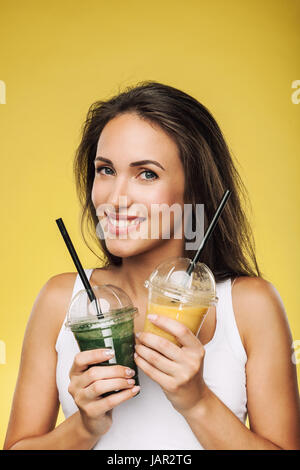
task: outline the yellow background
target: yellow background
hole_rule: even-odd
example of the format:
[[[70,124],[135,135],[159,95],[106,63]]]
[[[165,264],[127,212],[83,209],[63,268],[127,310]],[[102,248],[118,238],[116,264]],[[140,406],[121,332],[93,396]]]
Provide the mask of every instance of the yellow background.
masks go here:
[[[55,274],[75,269],[54,221],[62,216],[85,268],[98,266],[97,260],[84,244],[79,231],[79,210],[72,173],[74,152],[79,140],[80,130],[89,105],[141,80],[153,79],[181,89],[197,98],[211,111],[222,129],[250,194],[253,211],[251,218],[257,245],[258,259],[265,277],[273,283],[280,293],[286,308],[294,340],[300,340],[300,307],[298,286],[300,271],[299,241],[300,237],[299,140],[300,104],[292,103],[292,82],[300,78],[300,37],[299,28],[300,4],[298,0],[267,0],[153,1],[54,0],[50,2],[1,0],[0,53],[0,79],[6,83],[6,104],[0,104],[1,206],[1,309],[0,338],[6,345],[6,364],[0,364],[0,442],[2,447],[17,375],[24,332],[33,303],[43,284]]]

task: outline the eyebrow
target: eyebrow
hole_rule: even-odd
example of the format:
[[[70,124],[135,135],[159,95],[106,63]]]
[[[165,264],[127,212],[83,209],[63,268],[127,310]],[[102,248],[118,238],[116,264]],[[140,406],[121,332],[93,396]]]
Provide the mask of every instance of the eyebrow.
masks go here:
[[[165,170],[162,165],[158,162],[154,160],[145,159],[147,160],[143,160],[130,163],[129,166],[132,167],[148,164],[153,164],[159,167],[163,170],[165,171]],[[97,156],[94,161],[96,162],[97,160],[102,161],[109,164],[113,165],[112,161],[106,158],[99,156]]]

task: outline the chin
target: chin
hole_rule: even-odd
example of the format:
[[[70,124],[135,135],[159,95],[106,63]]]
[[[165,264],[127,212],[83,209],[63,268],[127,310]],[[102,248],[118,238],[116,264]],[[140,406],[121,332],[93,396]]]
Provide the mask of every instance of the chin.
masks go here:
[[[149,240],[115,240],[107,239],[106,244],[107,250],[113,255],[122,258],[128,258],[140,255],[150,250],[154,247],[153,241]]]

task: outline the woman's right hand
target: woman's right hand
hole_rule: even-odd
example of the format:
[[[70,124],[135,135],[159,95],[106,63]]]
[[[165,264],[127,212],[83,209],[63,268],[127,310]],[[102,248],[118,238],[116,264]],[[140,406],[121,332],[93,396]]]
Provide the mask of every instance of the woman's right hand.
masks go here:
[[[129,399],[136,395],[140,388],[135,386],[133,377],[135,373],[127,374],[131,369],[121,365],[103,366],[94,365],[108,360],[112,358],[114,354],[108,355],[105,353],[112,350],[106,349],[96,349],[80,352],[75,357],[69,374],[70,380],[68,391],[72,396],[79,410],[84,427],[92,435],[101,436],[107,432],[111,426],[112,422],[112,408]],[[120,389],[120,392],[112,394],[106,397],[100,397],[103,393]]]

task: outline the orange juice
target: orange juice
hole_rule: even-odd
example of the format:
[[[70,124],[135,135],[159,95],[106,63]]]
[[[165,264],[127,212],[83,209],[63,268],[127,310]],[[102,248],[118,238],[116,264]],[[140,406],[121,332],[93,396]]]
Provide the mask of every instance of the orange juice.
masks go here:
[[[189,258],[172,257],[167,259],[155,268],[148,279],[144,282],[144,286],[148,289],[148,297],[147,314],[157,314],[175,320],[189,328],[196,337],[199,333],[200,329],[204,319],[210,306],[216,305],[218,298],[216,295],[216,286],[214,276],[210,269],[203,263],[197,262],[190,273],[191,261]],[[144,327],[144,331],[153,333],[165,338],[179,346],[182,346],[173,335],[152,323],[146,316]]]
[[[201,325],[208,310],[208,306],[194,305],[185,305],[177,301],[173,306],[169,299],[160,298],[160,303],[148,302],[147,314],[155,314],[164,316],[178,321],[186,326],[197,336]],[[180,344],[175,337],[166,331],[159,328],[155,325],[146,317],[144,328],[144,331],[153,333],[165,338],[177,345],[180,346]]]

